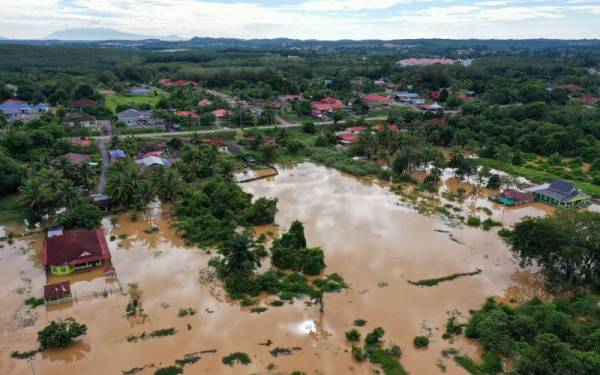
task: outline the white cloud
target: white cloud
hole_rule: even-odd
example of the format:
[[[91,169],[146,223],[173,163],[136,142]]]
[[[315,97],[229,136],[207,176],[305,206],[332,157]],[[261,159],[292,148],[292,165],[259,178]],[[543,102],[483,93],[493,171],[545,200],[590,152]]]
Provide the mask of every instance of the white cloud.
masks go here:
[[[158,35],[177,34],[184,37],[203,36],[248,38],[283,36],[297,38],[337,39],[348,38],[358,39],[375,38],[384,39],[426,37],[523,37],[533,35],[540,37],[597,37],[600,33],[600,22],[593,26],[593,20],[600,12],[598,2],[574,0],[559,2],[543,1],[483,0],[466,5],[459,0],[309,0],[293,5],[261,5],[258,0],[241,0],[214,2],[207,0],[72,0],[0,0],[3,6],[0,22],[0,35],[21,38],[41,38],[56,30],[78,27],[102,26],[145,35]],[[565,26],[562,30],[554,20],[560,20]]]
[[[391,8],[397,5],[409,3],[412,1],[408,0],[311,0],[297,5],[297,9],[308,11],[347,11],[370,10],[378,10]]]

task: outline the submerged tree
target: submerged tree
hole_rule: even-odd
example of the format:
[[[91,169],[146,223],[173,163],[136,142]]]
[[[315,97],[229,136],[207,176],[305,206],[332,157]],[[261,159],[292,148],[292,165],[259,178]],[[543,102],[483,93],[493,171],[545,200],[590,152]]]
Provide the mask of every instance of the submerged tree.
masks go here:
[[[51,348],[53,347],[60,348],[69,346],[76,337],[87,334],[87,325],[79,323],[72,318],[68,318],[59,322],[53,321],[38,333],[38,339],[41,349]]]
[[[254,240],[251,233],[247,232],[236,233],[229,239],[225,241],[220,248],[221,253],[223,257],[220,264],[220,272],[226,277],[245,277],[253,273],[255,269],[261,266],[261,261],[256,251],[259,246]]]

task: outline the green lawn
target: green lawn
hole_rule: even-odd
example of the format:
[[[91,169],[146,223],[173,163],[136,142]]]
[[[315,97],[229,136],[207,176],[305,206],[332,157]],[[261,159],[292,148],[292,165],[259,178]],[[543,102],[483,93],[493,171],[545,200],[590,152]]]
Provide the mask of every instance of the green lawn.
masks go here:
[[[141,104],[149,104],[154,108],[158,103],[162,97],[162,95],[153,96],[152,94],[148,96],[114,96],[105,98],[106,106],[114,113],[116,113],[116,108],[120,105],[129,105],[133,106]]]
[[[513,175],[524,177],[533,182],[538,183],[546,183],[556,179],[562,179],[573,183],[580,188],[580,189],[596,198],[600,197],[600,186],[594,184],[590,182],[567,178],[562,177],[556,174],[545,171],[543,171],[527,166],[517,166],[492,159],[483,158],[479,158],[478,161],[481,165],[500,170]]]
[[[4,224],[9,223],[19,222],[24,220],[24,213],[23,209],[19,204],[19,198],[18,194],[13,194],[1,197],[0,198],[0,223]]]

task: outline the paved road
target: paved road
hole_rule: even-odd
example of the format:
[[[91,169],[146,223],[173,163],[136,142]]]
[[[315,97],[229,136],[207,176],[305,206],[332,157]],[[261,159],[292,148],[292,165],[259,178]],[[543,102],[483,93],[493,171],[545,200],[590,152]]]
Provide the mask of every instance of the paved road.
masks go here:
[[[119,135],[119,137],[127,137],[131,136],[141,138],[152,138],[159,137],[157,138],[166,137],[191,136],[195,134],[205,134],[218,133],[230,131],[237,131],[242,129],[236,128],[221,128],[219,129],[212,129],[192,131],[173,132],[151,133],[124,135]],[[285,124],[269,125],[250,127],[245,129],[261,129],[284,128],[290,128],[303,127],[304,123],[296,123],[286,122]],[[384,115],[379,117],[365,118],[369,121],[383,121],[387,119]],[[102,136],[91,137],[99,141],[111,139],[111,135],[106,135]],[[315,125],[320,126],[333,125],[333,121],[327,121],[323,122],[316,122]],[[340,121],[339,124],[344,124],[346,121]]]
[[[104,193],[110,165],[110,159],[106,145],[107,141],[110,136],[106,136],[106,138],[97,137],[97,143],[98,147],[101,153],[102,161],[102,169],[97,189],[97,193],[102,194]]]

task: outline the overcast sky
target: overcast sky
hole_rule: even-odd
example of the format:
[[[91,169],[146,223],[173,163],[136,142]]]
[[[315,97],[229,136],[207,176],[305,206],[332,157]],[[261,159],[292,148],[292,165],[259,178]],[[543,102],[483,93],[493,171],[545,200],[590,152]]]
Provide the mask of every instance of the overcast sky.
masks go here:
[[[209,37],[264,38],[282,37],[330,40],[348,38],[352,39],[441,38],[600,38],[600,0],[482,0],[478,1],[434,0],[253,0],[249,1],[203,0],[0,0],[0,36],[12,38],[41,38],[57,30],[84,27],[105,27],[152,36],[174,34],[187,38],[195,36]]]

